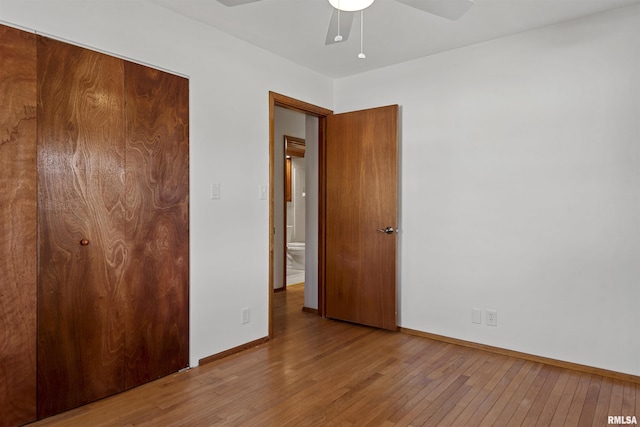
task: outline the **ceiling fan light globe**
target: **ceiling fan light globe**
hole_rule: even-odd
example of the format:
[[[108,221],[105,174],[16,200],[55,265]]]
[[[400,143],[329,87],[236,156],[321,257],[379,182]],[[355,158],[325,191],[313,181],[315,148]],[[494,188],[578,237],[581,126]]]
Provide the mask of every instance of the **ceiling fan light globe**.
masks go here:
[[[340,35],[336,35],[338,36],[335,36],[334,41],[337,42],[341,42],[343,39],[344,38]]]
[[[330,5],[338,10],[350,12],[351,11],[359,11],[364,9],[370,6],[375,0],[329,0]]]

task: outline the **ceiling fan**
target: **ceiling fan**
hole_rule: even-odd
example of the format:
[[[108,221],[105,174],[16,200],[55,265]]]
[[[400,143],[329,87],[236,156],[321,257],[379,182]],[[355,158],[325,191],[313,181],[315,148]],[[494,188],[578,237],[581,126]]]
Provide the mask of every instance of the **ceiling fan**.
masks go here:
[[[329,0],[334,9],[330,18],[325,44],[326,45],[337,43],[348,39],[356,12],[360,11],[372,4],[375,0]],[[473,4],[473,0],[395,0],[395,1],[415,8],[428,13],[451,20],[456,20],[463,16],[470,8]],[[224,5],[229,7],[242,5],[263,0],[216,0]]]

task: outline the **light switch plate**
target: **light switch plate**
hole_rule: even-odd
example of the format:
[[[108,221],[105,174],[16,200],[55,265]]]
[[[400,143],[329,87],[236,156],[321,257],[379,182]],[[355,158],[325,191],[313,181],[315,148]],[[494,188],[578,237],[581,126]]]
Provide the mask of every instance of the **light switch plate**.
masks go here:
[[[483,323],[482,322],[482,309],[474,308],[472,310],[472,323],[479,324]]]
[[[221,187],[219,183],[212,183],[211,186],[211,199],[213,200],[217,200],[221,198]]]

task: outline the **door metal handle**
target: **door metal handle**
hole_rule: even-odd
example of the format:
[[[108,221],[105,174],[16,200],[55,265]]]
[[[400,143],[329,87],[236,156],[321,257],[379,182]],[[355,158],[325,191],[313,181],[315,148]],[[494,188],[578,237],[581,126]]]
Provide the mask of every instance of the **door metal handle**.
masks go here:
[[[394,228],[392,227],[387,227],[384,229],[378,229],[379,232],[382,232],[388,234],[392,234],[394,232]]]

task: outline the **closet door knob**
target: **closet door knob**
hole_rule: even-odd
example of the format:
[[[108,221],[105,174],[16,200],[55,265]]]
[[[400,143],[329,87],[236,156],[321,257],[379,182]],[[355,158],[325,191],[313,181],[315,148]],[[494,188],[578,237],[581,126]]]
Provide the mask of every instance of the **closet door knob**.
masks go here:
[[[82,239],[80,242],[81,247],[82,246],[86,246],[90,244],[89,240],[85,239]]]

